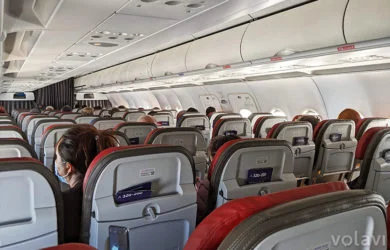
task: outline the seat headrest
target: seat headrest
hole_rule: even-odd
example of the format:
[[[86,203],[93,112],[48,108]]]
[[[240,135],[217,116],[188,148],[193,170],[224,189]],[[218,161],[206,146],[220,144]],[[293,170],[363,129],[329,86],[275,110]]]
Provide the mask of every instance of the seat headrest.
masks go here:
[[[348,190],[348,186],[343,182],[333,182],[308,186],[270,194],[263,196],[256,196],[233,200],[215,210],[201,222],[191,235],[185,246],[184,250],[203,249],[217,249],[225,237],[241,222],[256,213],[275,206],[285,203],[310,197],[317,195],[339,191]],[[210,232],[215,232],[211,234]]]
[[[245,136],[249,135],[250,131],[250,123],[249,119],[245,118],[220,118],[215,124],[213,128],[213,133],[212,137],[214,137],[220,134],[220,131],[224,126],[229,128],[227,129],[229,130],[225,130],[224,133],[228,132],[232,132],[236,133],[237,136]],[[230,127],[232,127],[235,129],[230,129]]]
[[[274,125],[278,123],[287,121],[287,117],[283,116],[262,116],[257,119],[253,127],[253,133],[256,139],[257,138],[266,138],[267,135],[269,131]]]
[[[361,160],[363,160],[366,150],[372,139],[376,133],[382,130],[386,129],[386,127],[373,127],[375,128],[371,128],[365,132],[358,142],[357,148],[356,149],[355,158]]]
[[[345,136],[350,137],[355,137],[355,123],[351,120],[330,119],[332,120],[325,120],[318,123],[314,130],[313,137],[313,142],[314,140],[317,145],[321,142],[323,138],[322,138],[330,127],[339,127],[337,130],[341,133],[342,131]],[[341,130],[339,129],[344,128]]]
[[[155,124],[154,123],[138,122],[123,122],[118,124],[112,129],[116,131],[117,131],[121,129],[121,128],[128,127],[142,127],[140,126],[152,127],[157,128]]]
[[[390,123],[390,119],[377,117],[372,117],[374,118],[364,118],[360,120],[359,121],[356,125],[356,130],[355,134],[357,139],[360,139],[363,135],[369,128],[376,127],[388,127],[389,123]]]
[[[37,156],[31,145],[29,145],[27,141],[23,139],[15,138],[4,138],[0,139],[0,145],[8,146],[5,148],[6,152],[7,153],[3,152],[0,154],[3,158],[5,157],[9,158],[10,157],[15,157],[20,156],[25,157],[23,156],[28,156],[32,158],[37,158]],[[6,153],[11,154],[13,156],[8,155],[8,156],[3,154],[8,154]],[[17,153],[19,155],[14,155],[13,154]],[[13,152],[9,150],[14,149]],[[24,153],[26,155],[23,155],[23,151]]]
[[[291,122],[285,122],[279,123],[274,125],[268,133],[266,138],[271,138],[287,140],[288,141],[294,145],[294,142],[295,138],[300,138],[304,137],[311,141],[312,139],[312,126],[309,122],[305,122],[293,121]]]

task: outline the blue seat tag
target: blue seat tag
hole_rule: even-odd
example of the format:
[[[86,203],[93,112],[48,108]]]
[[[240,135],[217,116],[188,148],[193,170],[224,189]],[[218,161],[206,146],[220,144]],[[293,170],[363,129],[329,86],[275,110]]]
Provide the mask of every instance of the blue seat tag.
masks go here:
[[[303,136],[301,137],[293,137],[293,146],[303,145],[307,145],[308,143],[308,137]]]
[[[342,135],[341,133],[332,133],[334,134],[330,134],[329,137],[330,141],[333,142],[337,142],[341,141]]]
[[[115,194],[114,199],[117,204],[119,204],[136,201],[139,200],[150,198],[152,194],[151,186],[151,182],[147,182],[141,184],[124,189],[119,191]]]
[[[248,184],[254,184],[258,183],[269,182],[272,180],[272,176],[273,168],[258,168],[256,169],[250,169],[248,170],[247,181]]]
[[[225,131],[224,134],[225,136],[236,135],[237,135],[237,131],[235,130],[228,130],[230,131]]]
[[[138,145],[139,143],[139,137],[135,137],[137,138],[129,138],[130,144],[131,145]]]

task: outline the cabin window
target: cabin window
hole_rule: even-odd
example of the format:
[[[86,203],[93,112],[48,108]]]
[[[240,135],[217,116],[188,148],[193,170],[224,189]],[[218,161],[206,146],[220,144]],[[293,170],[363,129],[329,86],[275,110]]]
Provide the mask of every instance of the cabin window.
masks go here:
[[[281,110],[281,109],[276,108],[274,109],[273,109],[269,112],[272,113],[273,116],[286,116],[286,113]]]
[[[239,112],[242,117],[244,118],[248,118],[252,113],[249,109],[241,109]]]

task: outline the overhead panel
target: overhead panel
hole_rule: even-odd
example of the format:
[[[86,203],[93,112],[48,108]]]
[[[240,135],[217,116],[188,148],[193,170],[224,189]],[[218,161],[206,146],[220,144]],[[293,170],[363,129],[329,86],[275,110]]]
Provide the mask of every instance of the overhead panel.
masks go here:
[[[208,67],[219,66],[235,63],[242,62],[242,59],[240,51],[241,41],[247,26],[247,24],[219,33],[194,41],[190,47],[187,54],[186,61],[186,65],[188,70],[195,70],[204,69]]]
[[[305,51],[344,44],[345,42],[342,29],[344,12],[347,4],[347,0],[327,0],[325,1],[317,1],[277,14],[261,19],[250,24],[243,38],[241,50],[244,61],[247,61],[277,56],[285,56],[295,52]]]
[[[187,71],[186,64],[186,57],[188,50],[192,43],[188,43],[183,45],[167,50],[157,53],[152,66],[152,73],[153,77],[155,77],[173,74],[179,73]]]
[[[390,1],[386,0],[350,0],[346,12],[345,17],[344,28],[346,39],[348,43],[352,43],[369,40],[377,39],[381,38],[390,37]]]
[[[154,54],[149,56],[141,58],[137,60],[129,62],[128,65],[127,72],[126,81],[131,81],[145,79],[152,77],[151,67],[152,67],[153,60],[155,56]]]

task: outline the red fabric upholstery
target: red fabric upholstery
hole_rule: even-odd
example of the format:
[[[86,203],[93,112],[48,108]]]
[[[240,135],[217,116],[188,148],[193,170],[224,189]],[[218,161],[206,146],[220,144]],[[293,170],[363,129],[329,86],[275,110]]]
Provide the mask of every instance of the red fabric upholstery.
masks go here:
[[[38,160],[34,158],[26,157],[22,157],[18,158],[0,158],[0,163],[3,162],[32,162],[37,163],[43,166],[42,164],[43,163]]]
[[[164,128],[157,128],[153,130],[149,133],[144,142],[144,144],[149,144],[148,142],[152,136],[160,130]]]
[[[292,121],[295,121],[304,115],[297,115],[293,117],[295,118],[292,119]]]
[[[359,130],[364,122],[368,119],[366,118],[362,118],[364,119],[360,119],[356,125],[355,132],[356,136],[357,135]]]
[[[316,141],[317,137],[318,134],[322,126],[328,121],[330,120],[324,120],[322,121],[316,125],[315,129],[314,127],[313,136],[313,141]]]
[[[139,144],[141,145],[124,146],[118,147],[114,147],[106,149],[100,152],[94,159],[89,166],[85,175],[83,183],[83,190],[85,190],[89,178],[93,170],[97,165],[98,162],[104,157],[108,155],[113,152],[126,149],[140,148],[143,147],[165,147],[168,145],[162,145],[164,144],[158,145],[147,145]]]
[[[73,124],[55,124],[51,125],[45,129],[43,133],[42,132],[42,137],[49,131],[53,129],[59,127],[57,128],[62,128],[62,127],[70,125],[71,126],[75,125]]]
[[[220,125],[224,119],[219,119],[215,124],[213,128],[213,133],[212,137],[214,137],[218,135],[218,129],[217,129]]]
[[[264,118],[268,116],[261,116],[263,117],[259,117],[256,121],[252,129],[253,130],[253,134],[257,133],[256,132],[256,128],[260,125],[259,124],[263,119],[266,119]]]
[[[97,249],[91,246],[85,244],[77,243],[67,243],[69,244],[64,244],[47,248],[46,248],[42,250],[97,250]]]
[[[355,158],[358,159],[362,160],[364,157],[365,152],[372,138],[375,134],[381,130],[387,128],[385,127],[375,127],[366,131],[361,138],[358,143],[356,150]]]
[[[207,217],[198,226],[192,234],[184,248],[185,250],[206,249],[210,250],[217,249],[220,244],[227,235],[231,231],[242,221],[254,214],[272,207],[285,203],[313,196],[338,191],[348,190],[348,186],[342,182],[334,182],[307,186],[270,194],[265,196],[257,196],[234,200],[216,209]]]
[[[276,129],[280,126],[280,123],[275,124],[272,128],[271,128],[267,134],[267,137],[265,138],[271,139],[269,138],[273,138],[272,135]]]

